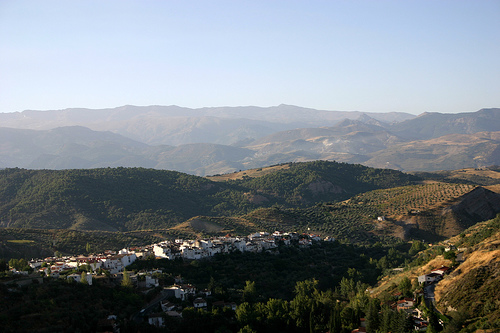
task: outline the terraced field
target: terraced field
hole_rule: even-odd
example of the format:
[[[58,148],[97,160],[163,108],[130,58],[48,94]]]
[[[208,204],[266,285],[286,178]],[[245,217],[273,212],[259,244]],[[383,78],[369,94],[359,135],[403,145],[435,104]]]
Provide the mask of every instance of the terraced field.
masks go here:
[[[473,190],[476,186],[464,184],[457,184],[443,183],[435,182],[437,183],[424,184],[401,187],[390,189],[372,191],[356,196],[348,202],[355,201],[361,202],[365,205],[377,207],[385,216],[396,217],[403,215],[412,214],[441,207],[444,205],[449,205],[463,195]]]

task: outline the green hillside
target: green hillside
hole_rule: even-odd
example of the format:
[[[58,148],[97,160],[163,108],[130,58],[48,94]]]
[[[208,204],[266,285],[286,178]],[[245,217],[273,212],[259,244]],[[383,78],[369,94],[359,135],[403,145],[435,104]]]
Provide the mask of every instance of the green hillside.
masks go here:
[[[107,250],[118,250],[127,247],[142,246],[158,242],[164,239],[163,234],[159,232],[143,231],[122,233],[120,232],[96,231],[84,231],[61,229],[56,230],[52,229],[27,229],[5,228],[0,230],[0,258],[43,258],[51,256],[58,252],[64,255],[69,255],[89,253],[101,253]]]
[[[500,215],[494,219],[477,225],[467,230],[459,236],[449,241],[459,248],[467,248],[463,253],[463,263],[444,280],[440,282],[436,288],[436,299],[438,307],[442,312],[452,318],[449,324],[450,331],[470,332],[480,329],[493,329],[485,332],[497,332],[500,328],[500,295],[497,291],[500,287],[500,278],[499,274],[500,268]]]
[[[171,171],[137,168],[108,168],[84,170],[38,170],[8,169],[0,170],[0,227],[27,228],[126,231],[166,228],[172,227],[198,215],[215,216],[230,216],[248,213],[255,209],[280,204],[290,208],[309,205],[325,201],[338,201],[368,190],[409,184],[413,176],[391,170],[374,169],[362,166],[331,162],[294,163],[288,170],[279,170],[274,173],[258,178],[226,182],[214,182],[204,178]]]
[[[352,164],[320,161],[303,163],[290,163],[289,168],[255,178],[247,177],[233,182],[256,192],[283,198],[287,203],[297,205],[328,201],[334,201],[346,199],[353,195],[371,190],[405,185],[409,185],[416,177],[393,170],[387,169],[375,169],[356,164]]]
[[[358,194],[343,202],[324,202],[306,207],[293,207],[277,206],[255,210],[241,218],[263,230],[310,231],[357,243],[371,243],[384,240],[417,238],[432,241],[447,238],[449,234],[456,235],[469,226],[494,216],[500,211],[499,196],[490,191],[472,185],[431,182],[432,183],[418,184],[370,191]],[[482,202],[468,205],[469,214],[462,214],[459,208],[473,200]],[[487,213],[486,218],[476,215],[480,212]],[[378,217],[384,216],[384,221],[378,221]],[[486,212],[483,206],[491,209]],[[456,208],[449,209],[450,205]]]
[[[215,185],[203,178],[170,171],[160,171],[149,169],[108,168],[88,170],[66,170],[62,171],[7,169],[0,172],[0,217],[3,226],[30,228],[46,228],[63,229],[70,228],[88,230],[131,230],[155,227],[164,227],[182,221],[192,213],[206,213],[211,202],[210,198],[225,185]]]

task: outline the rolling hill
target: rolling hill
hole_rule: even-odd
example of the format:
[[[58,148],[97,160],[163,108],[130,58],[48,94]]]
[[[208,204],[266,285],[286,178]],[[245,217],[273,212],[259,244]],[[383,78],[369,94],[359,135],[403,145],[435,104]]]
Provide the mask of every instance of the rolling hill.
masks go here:
[[[500,311],[498,305],[500,298],[497,291],[500,286],[500,241],[500,217],[480,224],[469,229],[457,237],[450,239],[450,243],[465,249],[463,261],[453,272],[437,285],[435,294],[438,307],[442,312],[453,318],[451,324],[459,328],[467,326],[472,329],[486,328],[498,325],[500,318]]]
[[[107,168],[83,170],[36,170],[8,169],[0,171],[0,226],[8,229],[12,228],[115,232],[145,232],[156,237],[176,237],[242,234],[260,230],[307,231],[328,235],[351,242],[373,243],[415,238],[434,241],[459,233],[474,223],[490,218],[500,211],[500,195],[475,185],[447,183],[432,181],[420,184],[415,177],[398,171],[332,162],[316,161],[303,163],[292,163],[206,178],[170,171],[134,168]],[[377,221],[378,216],[385,216],[385,221]]]
[[[472,134],[480,132],[490,132],[499,131],[498,127],[500,123],[500,108],[485,108],[476,112],[472,112],[453,114],[444,114],[435,112],[431,113],[426,112],[415,118],[403,121],[392,125],[391,129],[394,134],[412,141],[415,140],[426,140],[440,137],[451,134]]]
[[[312,162],[289,165],[291,167],[261,177],[227,182],[215,182],[208,179],[172,171],[134,168],[113,168],[70,170],[34,170],[12,169],[0,170],[0,223],[1,227],[87,230],[125,231],[166,228],[174,226],[198,215],[219,216],[230,216],[247,212],[260,207],[269,207],[276,204],[292,207],[309,205],[325,200],[342,200],[366,190],[408,184],[412,176],[391,170],[374,169],[358,165],[350,165],[332,162]]]
[[[476,168],[500,164],[500,131],[495,132],[482,132],[468,135],[462,134],[452,134],[432,139],[399,143],[370,155],[374,156],[364,162],[364,164],[374,167],[388,167],[400,170],[415,171],[425,171],[452,170],[470,167]]]

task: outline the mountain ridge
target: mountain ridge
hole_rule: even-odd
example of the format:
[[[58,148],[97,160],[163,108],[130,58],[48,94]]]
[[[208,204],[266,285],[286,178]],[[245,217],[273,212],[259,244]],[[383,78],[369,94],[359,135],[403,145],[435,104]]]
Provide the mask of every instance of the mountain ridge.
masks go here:
[[[24,124],[38,127],[37,132],[7,127],[23,125],[15,119],[29,118],[29,112],[15,116],[0,114],[0,136],[4,139],[0,151],[0,167],[48,168],[52,169],[110,167],[120,166],[171,169],[198,175],[218,174],[282,163],[318,160],[333,160],[382,168],[390,168],[408,171],[430,171],[500,164],[500,109],[491,108],[462,114],[450,114],[428,113],[399,122],[388,122],[388,115],[351,112],[321,111],[285,105],[267,108],[248,107],[187,109],[175,106],[165,107],[160,106],[140,107],[127,106],[103,110],[91,110],[85,115],[81,109],[61,110],[57,117],[50,111],[33,111],[36,117]],[[39,129],[50,124],[61,124],[71,118],[75,127],[45,130]],[[83,127],[90,128],[83,143],[75,138],[71,128],[83,133]],[[59,150],[61,142],[68,142],[68,148]],[[199,157],[200,150],[205,155],[202,162]],[[324,113],[329,117],[317,122]],[[15,140],[20,134],[24,133],[25,138]],[[41,145],[52,141],[54,146]],[[191,114],[179,116],[185,111]],[[161,117],[164,112],[169,117]]]

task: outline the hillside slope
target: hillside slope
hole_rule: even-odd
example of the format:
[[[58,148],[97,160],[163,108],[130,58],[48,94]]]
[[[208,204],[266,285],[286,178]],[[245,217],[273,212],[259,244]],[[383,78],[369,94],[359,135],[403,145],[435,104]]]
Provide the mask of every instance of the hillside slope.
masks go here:
[[[312,162],[297,164],[257,179],[223,182],[213,182],[208,179],[172,171],[134,168],[114,168],[75,170],[32,170],[12,169],[0,170],[0,227],[67,229],[121,231],[164,228],[172,227],[197,215],[228,216],[245,213],[260,207],[270,207],[276,203],[290,207],[309,205],[326,200],[343,200],[353,195],[367,190],[408,184],[412,176],[397,171],[367,168],[363,166],[342,164],[333,162]]]
[[[444,333],[466,332],[491,333],[500,331],[500,295],[498,291],[500,287],[500,214],[494,219],[479,223],[469,228],[459,235],[453,237],[436,244],[430,245],[427,249],[414,253],[412,260],[406,263],[404,269],[393,271],[387,270],[385,275],[374,288],[370,290],[370,294],[381,299],[392,299],[399,290],[403,279],[407,278],[413,282],[413,290],[418,293],[423,291],[417,283],[417,278],[443,266],[452,268],[449,274],[437,283],[433,283],[434,289],[435,305],[445,323]]]
[[[436,286],[436,299],[438,306],[441,311],[454,317],[454,324],[458,326],[467,326],[471,328],[493,328],[500,329],[500,286],[500,216],[493,220],[470,229],[461,237],[457,237],[452,240],[457,246],[467,248],[464,254],[465,261],[453,272]]]
[[[500,164],[500,131],[493,132],[483,132],[471,134],[452,134],[431,139],[425,140],[418,140],[401,143],[397,143],[375,153],[370,155],[370,158],[362,162],[366,165],[374,167],[388,167],[400,170],[412,171],[423,170],[431,171],[444,170],[451,170],[471,167],[476,168]]]

